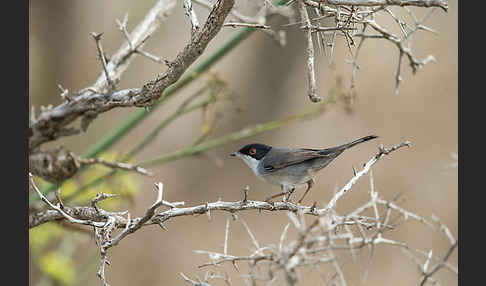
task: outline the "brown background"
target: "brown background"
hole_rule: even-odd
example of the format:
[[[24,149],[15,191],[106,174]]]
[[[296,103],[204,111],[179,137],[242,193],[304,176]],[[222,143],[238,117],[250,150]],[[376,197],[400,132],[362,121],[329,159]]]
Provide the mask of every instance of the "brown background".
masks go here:
[[[391,199],[397,192],[405,192],[404,207],[425,217],[435,214],[446,224],[457,238],[458,222],[457,194],[458,184],[457,168],[447,168],[456,160],[450,155],[457,152],[458,141],[457,22],[457,2],[449,0],[450,12],[436,11],[427,23],[440,34],[420,32],[414,37],[413,51],[419,59],[433,53],[438,63],[428,64],[413,77],[406,61],[403,67],[403,80],[399,96],[394,95],[395,73],[398,53],[395,46],[384,40],[369,40],[362,49],[359,63],[361,68],[357,75],[357,97],[351,114],[341,105],[332,105],[325,114],[313,120],[294,124],[263,135],[242,140],[208,152],[206,156],[187,158],[152,169],[156,178],[140,178],[142,188],[133,205],[127,207],[133,215],[141,215],[154,198],[152,183],[156,180],[165,183],[165,199],[193,205],[216,200],[240,200],[242,195],[241,189],[248,184],[251,188],[249,198],[261,200],[280,189],[257,180],[243,162],[229,157],[229,153],[250,142],[263,142],[270,145],[300,147],[327,147],[343,143],[364,135],[377,134],[380,138],[348,151],[317,176],[317,184],[307,198],[307,202],[318,201],[321,205],[328,201],[336,185],[342,187],[352,175],[352,166],[359,167],[375,153],[380,143],[390,146],[405,140],[412,141],[412,148],[399,151],[379,162],[373,169],[376,187],[382,198]],[[30,105],[60,104],[57,83],[72,91],[88,86],[98,76],[100,65],[90,32],[104,32],[103,43],[106,53],[113,53],[124,40],[115,23],[115,18],[122,19],[125,12],[129,12],[129,31],[135,26],[155,1],[34,1],[30,1],[29,60]],[[255,33],[212,68],[238,95],[236,103],[218,106],[224,115],[212,137],[255,124],[296,114],[313,106],[306,96],[304,35],[294,28],[288,28],[287,47],[281,48],[262,33]],[[192,251],[199,249],[222,251],[226,213],[213,213],[211,222],[205,216],[177,218],[167,222],[168,232],[156,227],[148,227],[125,239],[109,253],[112,265],[107,268],[107,276],[111,285],[184,285],[179,272],[192,276],[205,274],[196,267],[208,258]],[[418,281],[419,274],[415,265],[398,249],[388,246],[376,247],[367,282],[360,281],[363,269],[346,256],[340,262],[350,285],[411,285]],[[171,60],[189,39],[190,27],[179,0],[172,13],[145,46],[145,50]],[[194,113],[179,120],[159,135],[154,143],[136,158],[140,161],[181,148],[194,140],[199,133],[201,114]],[[329,68],[329,58],[321,54],[317,63],[319,93],[324,97],[336,84],[336,78],[342,77],[346,88],[350,78],[349,54],[343,41],[339,39],[334,56],[334,65]],[[431,230],[418,223],[411,222],[400,227],[391,237],[440,256],[448,248],[448,240],[440,232]],[[79,154],[135,110],[131,108],[113,110],[98,117],[86,133],[59,141]],[[281,232],[288,220],[285,213],[268,213],[249,212],[238,214],[246,221],[261,244],[277,243]],[[199,81],[179,93],[112,149],[125,152],[192,92],[203,84]],[[137,58],[122,78],[119,88],[138,87],[166,68],[143,58]],[[344,213],[368,200],[369,180],[365,176],[338,205],[338,212]],[[250,253],[251,241],[239,222],[232,222],[228,252],[241,255]],[[75,255],[76,261],[84,261],[97,255],[93,239],[86,237]],[[225,27],[210,44],[202,59],[213,51],[237,30]],[[315,272],[304,271],[303,285],[325,285]],[[443,285],[457,285],[457,277],[442,269],[438,275]],[[98,266],[95,262],[88,270],[87,285],[100,284],[95,274]],[[235,286],[244,284],[232,268],[226,267]],[[397,32],[389,17],[378,17],[378,22]],[[208,13],[196,5],[196,10],[202,23]],[[36,285],[38,272],[31,266],[31,284]],[[242,10],[249,13],[253,7],[239,0]],[[223,167],[217,167],[214,157],[223,161]],[[457,250],[449,260],[457,264]],[[360,258],[366,262],[367,251]],[[243,112],[232,112],[236,108],[241,108]],[[285,23],[277,19],[273,24]]]

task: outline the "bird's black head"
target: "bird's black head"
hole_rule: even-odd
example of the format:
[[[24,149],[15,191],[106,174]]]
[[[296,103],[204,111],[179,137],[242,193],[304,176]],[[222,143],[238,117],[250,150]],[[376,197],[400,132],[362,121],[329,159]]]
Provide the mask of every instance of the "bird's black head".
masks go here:
[[[243,147],[239,150],[238,151],[231,154],[232,156],[236,156],[237,154],[238,153],[249,156],[257,160],[261,159],[270,151],[272,147],[264,144],[255,143],[253,144],[248,144]]]

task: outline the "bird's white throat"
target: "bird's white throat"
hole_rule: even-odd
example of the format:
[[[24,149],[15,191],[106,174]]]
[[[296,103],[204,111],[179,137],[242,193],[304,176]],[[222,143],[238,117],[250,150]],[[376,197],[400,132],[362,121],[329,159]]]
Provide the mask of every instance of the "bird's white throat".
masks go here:
[[[259,162],[259,161],[252,157],[247,155],[241,155],[238,157],[241,157],[245,163],[249,166],[257,177],[260,177],[259,173],[257,171],[258,166]]]

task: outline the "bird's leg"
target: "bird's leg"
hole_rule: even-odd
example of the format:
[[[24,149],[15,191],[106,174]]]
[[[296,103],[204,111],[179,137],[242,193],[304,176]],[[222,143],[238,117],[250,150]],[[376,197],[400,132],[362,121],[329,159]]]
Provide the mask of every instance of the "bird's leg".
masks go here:
[[[265,199],[265,202],[268,202],[274,198],[282,196],[288,193],[286,192],[282,192],[268,197]]]
[[[290,202],[290,198],[293,193],[295,189],[295,187],[290,187],[287,192],[287,196],[284,195],[283,200],[285,202]]]
[[[266,202],[268,202],[273,199],[278,197],[286,195],[289,192],[284,185],[281,185],[282,192],[277,194],[275,194],[266,198],[265,201]]]
[[[307,183],[307,188],[300,200],[297,202],[300,204],[306,195],[315,183],[314,179],[310,179]]]

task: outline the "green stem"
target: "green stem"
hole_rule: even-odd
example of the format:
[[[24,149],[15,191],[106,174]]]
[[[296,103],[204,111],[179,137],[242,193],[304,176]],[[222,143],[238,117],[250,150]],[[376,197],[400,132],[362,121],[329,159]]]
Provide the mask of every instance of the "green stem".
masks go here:
[[[131,149],[127,155],[131,157],[140,151],[156,137],[162,129],[163,129],[176,119],[181,116],[192,111],[202,108],[215,101],[215,98],[211,98],[187,108],[186,107],[179,109],[174,113],[158,125],[140,142],[132,149]]]
[[[228,134],[224,136],[211,140],[205,142],[195,146],[191,145],[175,152],[160,156],[160,157],[140,163],[139,165],[146,168],[165,163],[197,154],[201,152],[216,148],[231,142],[266,132],[297,121],[307,119],[324,111],[324,105],[322,105],[317,108],[311,110],[282,120],[278,120],[256,125],[252,127]]]

